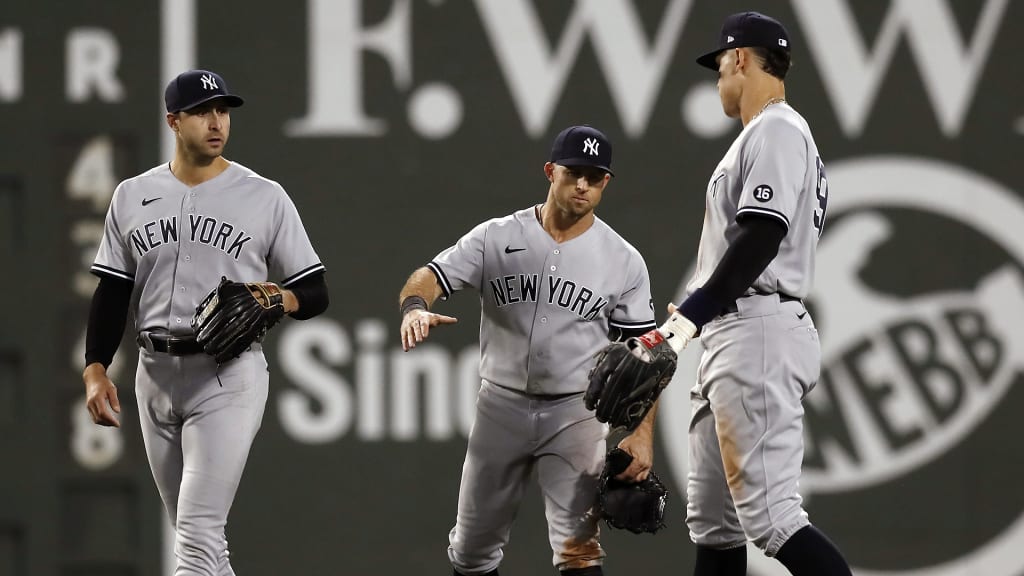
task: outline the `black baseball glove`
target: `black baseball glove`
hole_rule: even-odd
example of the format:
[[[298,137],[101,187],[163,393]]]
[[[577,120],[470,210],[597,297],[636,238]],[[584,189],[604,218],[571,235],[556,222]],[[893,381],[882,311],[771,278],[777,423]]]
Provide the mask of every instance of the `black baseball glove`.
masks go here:
[[[594,410],[597,420],[632,431],[640,424],[663,390],[670,382],[677,365],[677,354],[656,330],[637,338],[630,338],[623,342],[614,342],[605,347],[598,355],[596,364],[589,374],[589,384],[585,396],[586,408]]]
[[[218,364],[237,358],[254,343],[261,341],[269,329],[285,315],[281,289],[274,283],[244,283],[231,281],[222,276],[220,284],[209,293],[199,305],[191,322],[197,341],[208,355],[213,356]]]
[[[613,528],[625,529],[637,534],[648,532],[653,534],[665,526],[663,519],[668,492],[652,469],[645,480],[636,483],[617,480],[614,477],[626,469],[632,460],[632,455],[616,447],[607,453],[605,466],[600,477],[598,494],[597,513]]]

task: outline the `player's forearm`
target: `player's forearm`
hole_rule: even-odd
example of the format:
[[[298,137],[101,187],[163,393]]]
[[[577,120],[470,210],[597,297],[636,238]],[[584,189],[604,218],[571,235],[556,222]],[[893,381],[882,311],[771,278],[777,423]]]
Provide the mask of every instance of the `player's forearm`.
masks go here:
[[[743,295],[777,255],[787,231],[775,218],[749,215],[738,222],[740,231],[736,238],[732,241],[708,281],[679,306],[679,312],[693,322],[698,330],[719,313],[724,306]]]
[[[399,296],[399,301],[400,307],[404,307],[409,304],[406,299],[413,298],[422,298],[424,305],[428,310],[433,304],[442,294],[442,290],[435,275],[427,267],[422,267],[413,272],[402,289]]]
[[[125,328],[133,286],[133,282],[109,277],[102,277],[93,295],[86,331],[86,349],[85,358],[87,366],[98,364],[104,368],[111,363],[119,345]]]
[[[319,273],[296,282],[287,290],[282,290],[282,300],[286,313],[299,320],[305,320],[318,315],[325,311],[329,304],[328,291],[324,273]]]
[[[653,438],[653,431],[656,418],[656,414],[658,410],[658,404],[659,400],[652,406],[648,413],[634,432],[634,434],[639,433],[645,435],[649,438]]]

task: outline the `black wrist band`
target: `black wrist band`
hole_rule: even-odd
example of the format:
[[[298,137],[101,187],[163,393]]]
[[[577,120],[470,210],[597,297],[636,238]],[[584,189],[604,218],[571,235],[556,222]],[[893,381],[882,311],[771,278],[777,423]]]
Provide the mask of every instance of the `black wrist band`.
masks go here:
[[[413,295],[407,297],[402,301],[400,309],[402,318],[411,310],[416,309],[428,310],[426,301],[420,296]]]

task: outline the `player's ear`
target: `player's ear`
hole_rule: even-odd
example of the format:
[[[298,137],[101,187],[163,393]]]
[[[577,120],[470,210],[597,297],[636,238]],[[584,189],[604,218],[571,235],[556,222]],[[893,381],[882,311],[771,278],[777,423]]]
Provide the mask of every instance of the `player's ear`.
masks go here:
[[[178,118],[177,114],[171,113],[166,113],[166,121],[168,125],[173,131],[177,132],[178,128],[177,126]]]
[[[554,176],[553,177],[554,170],[556,165],[551,162],[547,162],[544,166],[544,171],[547,178],[549,182],[553,182]]]
[[[749,50],[745,48],[735,48],[735,66],[737,70],[744,69],[747,65],[750,54]]]

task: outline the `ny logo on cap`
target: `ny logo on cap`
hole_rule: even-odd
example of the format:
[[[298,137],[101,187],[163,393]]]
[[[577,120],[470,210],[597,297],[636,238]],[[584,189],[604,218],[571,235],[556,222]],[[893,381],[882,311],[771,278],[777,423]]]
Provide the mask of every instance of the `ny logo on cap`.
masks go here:
[[[599,145],[599,141],[595,138],[587,138],[584,142],[583,152],[587,153],[591,155],[596,156],[599,154],[598,149]]]
[[[778,41],[779,46],[786,47],[788,47],[788,43],[786,39],[780,38]]]
[[[731,43],[735,41],[735,39],[733,36],[729,35],[727,37],[727,43]]]
[[[216,82],[215,78],[208,74],[203,74],[201,77],[201,81],[205,89],[212,90],[219,88]]]

